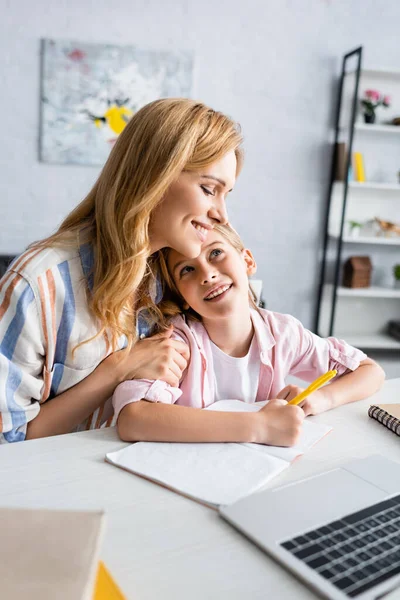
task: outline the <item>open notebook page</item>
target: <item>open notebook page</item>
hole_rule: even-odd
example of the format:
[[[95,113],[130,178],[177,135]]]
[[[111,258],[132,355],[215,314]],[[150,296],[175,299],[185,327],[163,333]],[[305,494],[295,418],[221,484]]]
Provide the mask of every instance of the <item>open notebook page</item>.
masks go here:
[[[211,506],[227,505],[262,488],[267,482],[290,465],[292,459],[305,451],[297,446],[294,450],[254,444],[226,443],[179,443],[137,442],[117,452],[108,453],[105,457],[107,461],[126,470],[156,482],[186,496]],[[257,410],[261,407],[237,401],[219,401],[207,409],[235,411]],[[330,428],[309,423],[314,430],[313,435],[307,435],[304,446],[309,448],[312,440],[321,439]]]
[[[288,448],[250,443],[241,444],[265,453],[285,460],[291,462],[298,456],[304,453],[308,450],[323,437],[332,430],[331,426],[313,422],[307,419],[303,421],[302,431],[299,441],[295,446]],[[253,403],[247,403],[237,400],[221,400],[209,406],[206,410],[213,410],[235,412],[255,412],[259,410],[268,403],[268,401]]]
[[[115,465],[156,482],[184,495],[214,507],[230,504],[243,497],[256,491],[289,465],[287,461],[265,454],[235,443],[174,443],[138,442],[122,450],[107,454],[105,459]]]

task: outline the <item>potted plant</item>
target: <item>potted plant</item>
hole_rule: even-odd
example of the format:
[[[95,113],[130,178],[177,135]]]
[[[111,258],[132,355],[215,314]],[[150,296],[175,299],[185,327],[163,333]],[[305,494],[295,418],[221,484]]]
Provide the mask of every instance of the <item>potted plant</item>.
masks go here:
[[[348,228],[348,233],[349,237],[353,237],[354,238],[359,236],[362,225],[362,223],[354,220],[349,220],[348,222],[347,220]]]
[[[394,280],[394,285],[396,289],[399,288],[400,290],[400,264],[396,264],[393,268]]]
[[[361,104],[363,111],[365,123],[375,123],[376,115],[375,111],[378,106],[389,107],[390,105],[390,97],[387,95],[382,95],[379,91],[370,89],[364,92],[364,96],[361,100]]]

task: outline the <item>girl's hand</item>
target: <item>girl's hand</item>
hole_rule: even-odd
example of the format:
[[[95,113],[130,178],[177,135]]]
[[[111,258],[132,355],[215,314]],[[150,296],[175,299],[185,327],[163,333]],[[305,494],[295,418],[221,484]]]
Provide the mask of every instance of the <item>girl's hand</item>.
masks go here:
[[[314,415],[324,412],[333,408],[332,398],[328,392],[328,389],[323,388],[314,392],[307,397],[298,405],[305,412],[305,416]],[[278,393],[277,398],[285,399],[288,402],[304,391],[304,388],[294,385],[288,385]]]
[[[162,380],[174,387],[178,387],[190,356],[188,346],[183,342],[171,338],[173,327],[170,329],[137,342],[130,351],[121,350],[110,355],[100,364],[112,370],[118,383],[131,379],[137,379]]]
[[[321,389],[314,392],[308,397],[299,405],[304,410],[305,416],[314,415],[324,412],[333,408],[332,400],[326,389]]]
[[[305,415],[303,410],[297,406],[288,406],[286,401],[278,399],[272,400],[256,414],[259,419],[260,425],[256,442],[260,443],[281,446],[291,446],[296,444],[300,435],[303,422]]]

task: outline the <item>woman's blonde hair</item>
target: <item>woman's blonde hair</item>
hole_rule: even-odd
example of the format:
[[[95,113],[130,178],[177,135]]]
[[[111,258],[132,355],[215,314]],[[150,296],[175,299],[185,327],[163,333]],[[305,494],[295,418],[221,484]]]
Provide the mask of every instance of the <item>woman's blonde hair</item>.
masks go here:
[[[183,170],[195,171],[210,165],[231,151],[235,152],[237,160],[237,175],[241,168],[243,157],[241,148],[242,138],[239,125],[223,114],[212,109],[197,101],[182,98],[157,100],[141,108],[131,119],[117,141],[97,181],[85,199],[68,215],[54,235],[36,244],[40,247],[64,243],[69,239],[76,240],[77,233],[85,233],[84,240],[92,244],[95,254],[92,292],[88,296],[89,307],[102,328],[95,337],[109,330],[112,348],[116,349],[118,337],[123,334],[127,336],[129,347],[136,339],[136,311],[142,304],[151,309],[155,305],[149,297],[149,287],[154,276],[146,263],[150,255],[149,222],[153,211],[161,201],[170,185],[177,179]]]
[[[157,274],[162,285],[163,291],[163,297],[161,301],[152,312],[160,330],[166,329],[169,325],[170,320],[177,315],[182,314],[193,320],[201,321],[201,316],[186,304],[185,300],[178,290],[168,266],[168,259],[171,248],[163,248],[152,256],[152,268]],[[237,232],[230,225],[218,224],[213,227],[238,253],[242,253],[245,248],[244,244]],[[252,307],[257,309],[256,298],[249,281],[249,302]]]

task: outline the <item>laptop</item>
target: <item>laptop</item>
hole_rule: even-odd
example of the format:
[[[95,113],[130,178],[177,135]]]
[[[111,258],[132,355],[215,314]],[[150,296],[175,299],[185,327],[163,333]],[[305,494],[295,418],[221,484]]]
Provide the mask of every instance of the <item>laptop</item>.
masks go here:
[[[335,600],[354,598],[358,600],[368,600],[380,597],[400,584],[400,464],[379,455],[373,455],[365,458],[350,461],[327,472],[270,490],[259,492],[246,497],[231,505],[220,508],[220,515],[233,526],[300,578],[323,597]]]

